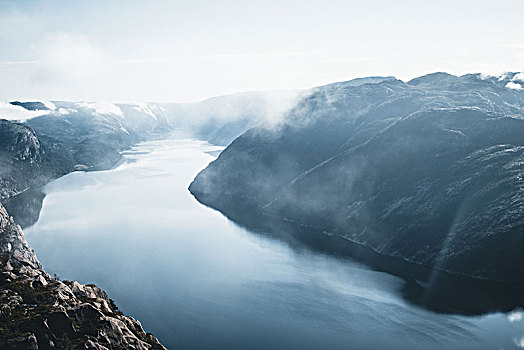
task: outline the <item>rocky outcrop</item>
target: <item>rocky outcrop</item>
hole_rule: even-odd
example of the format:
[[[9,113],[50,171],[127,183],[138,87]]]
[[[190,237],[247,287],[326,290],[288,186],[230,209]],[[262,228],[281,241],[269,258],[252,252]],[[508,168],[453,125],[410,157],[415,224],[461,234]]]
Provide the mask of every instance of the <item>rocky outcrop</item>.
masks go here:
[[[139,321],[120,312],[115,304],[102,289],[94,285],[83,285],[73,281],[61,281],[50,276],[43,268],[25,239],[21,229],[8,214],[0,204],[0,349],[94,349],[98,350],[121,349],[165,349],[152,334],[144,332]]]

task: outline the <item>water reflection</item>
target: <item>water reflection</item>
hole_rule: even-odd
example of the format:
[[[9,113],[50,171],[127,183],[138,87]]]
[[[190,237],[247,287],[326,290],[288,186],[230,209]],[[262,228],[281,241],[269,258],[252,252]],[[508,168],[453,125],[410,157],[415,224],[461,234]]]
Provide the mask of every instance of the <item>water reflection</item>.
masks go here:
[[[523,334],[521,321],[514,315],[495,314],[471,317],[435,313],[414,305],[408,295],[417,295],[416,279],[407,284],[403,278],[370,269],[359,263],[313,252],[250,232],[234,224],[215,211],[199,204],[187,191],[190,181],[213,157],[207,153],[218,149],[197,141],[170,140],[144,143],[125,155],[127,162],[112,171],[70,174],[47,185],[40,220],[26,231],[26,236],[47,269],[65,279],[75,279],[85,283],[96,283],[108,291],[123,311],[136,317],[169,348],[265,349],[269,348],[308,349],[328,348],[339,349],[355,348],[360,349],[441,349],[514,348]]]
[[[27,190],[14,197],[6,199],[2,203],[8,212],[21,227],[24,228],[31,226],[38,220],[42,206],[42,203],[45,195],[41,188],[36,188]]]

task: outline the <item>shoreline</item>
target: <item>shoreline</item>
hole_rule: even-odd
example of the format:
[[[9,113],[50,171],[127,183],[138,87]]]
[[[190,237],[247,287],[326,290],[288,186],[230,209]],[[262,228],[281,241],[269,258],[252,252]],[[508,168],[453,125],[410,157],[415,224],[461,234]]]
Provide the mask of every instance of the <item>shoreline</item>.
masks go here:
[[[194,198],[201,204],[218,212],[236,224],[247,229],[255,234],[262,235],[280,241],[296,249],[305,249],[315,253],[325,254],[331,257],[350,260],[361,263],[375,271],[384,272],[404,279],[406,283],[403,290],[404,297],[410,302],[436,312],[467,315],[480,315],[499,312],[509,312],[524,306],[524,283],[520,281],[503,281],[484,279],[459,274],[415,263],[398,256],[392,256],[381,253],[370,247],[338,236],[322,234],[322,228],[307,227],[288,220],[273,218],[257,212],[256,208],[248,208],[241,206],[242,215],[238,215],[218,206],[206,202],[202,195],[189,190]],[[250,213],[248,219],[245,213]]]

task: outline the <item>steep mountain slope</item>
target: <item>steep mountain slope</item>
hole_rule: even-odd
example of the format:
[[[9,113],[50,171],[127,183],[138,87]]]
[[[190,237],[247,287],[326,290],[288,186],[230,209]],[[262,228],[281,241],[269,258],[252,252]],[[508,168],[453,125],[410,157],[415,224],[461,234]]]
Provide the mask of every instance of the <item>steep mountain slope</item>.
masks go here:
[[[0,293],[1,305],[0,312],[0,348],[7,349],[165,349],[153,335],[144,332],[139,322],[131,317],[123,315],[104,291],[94,285],[82,285],[77,282],[61,281],[51,278],[38,261],[33,250],[29,247],[20,228],[0,204]]]
[[[27,189],[27,188],[41,185],[72,170],[73,159],[69,151],[59,143],[55,143],[50,140],[44,143],[40,140],[32,129],[23,124],[8,121],[0,119],[0,200],[17,194]]]
[[[189,189],[198,200],[219,210],[240,223],[277,233],[282,222],[291,222],[328,239],[334,237],[365,245],[380,253],[398,257],[436,269],[482,278],[510,281],[523,279],[524,213],[522,198],[524,167],[524,93],[519,88],[521,75],[512,73],[499,77],[486,77],[476,74],[457,77],[441,72],[415,79],[407,83],[391,78],[345,82],[317,88],[293,109],[280,128],[254,128],[239,137],[212,163],[196,177]],[[299,231],[294,239],[307,239]]]

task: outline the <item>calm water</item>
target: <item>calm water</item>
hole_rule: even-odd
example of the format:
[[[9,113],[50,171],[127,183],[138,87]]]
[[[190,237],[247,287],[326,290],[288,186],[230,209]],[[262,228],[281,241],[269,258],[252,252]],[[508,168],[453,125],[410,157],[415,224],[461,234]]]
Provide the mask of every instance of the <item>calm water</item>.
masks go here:
[[[46,196],[39,221],[26,230],[26,237],[47,270],[63,279],[74,279],[84,283],[96,283],[107,291],[124,312],[139,319],[147,331],[152,332],[169,348],[205,349],[209,348],[238,349],[509,349],[524,347],[524,324],[520,313],[490,315],[477,317],[437,314],[412,305],[401,297],[402,279],[383,273],[372,271],[359,264],[322,255],[293,250],[284,244],[250,232],[233,224],[219,213],[198,203],[187,190],[192,178],[214,158],[211,154],[220,149],[195,140],[169,140],[143,143],[125,154],[126,162],[114,170],[90,173],[75,172],[51,183],[45,188]]]

